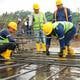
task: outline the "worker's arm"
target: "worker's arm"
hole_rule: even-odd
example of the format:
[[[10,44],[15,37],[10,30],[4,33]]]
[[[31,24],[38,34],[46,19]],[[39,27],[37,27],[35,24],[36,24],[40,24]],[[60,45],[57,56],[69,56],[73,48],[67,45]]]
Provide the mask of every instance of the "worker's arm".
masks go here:
[[[33,25],[34,19],[34,14],[32,13],[30,17],[30,25],[32,26],[31,28],[33,31],[33,27],[34,23]]]
[[[44,23],[48,22],[47,21],[45,14],[43,14]]]
[[[10,34],[7,30],[5,30],[1,32],[1,36],[4,38],[8,38],[10,42],[15,42],[15,40]]]
[[[72,22],[72,15],[70,9],[67,9],[68,17],[68,21],[71,22]]]
[[[58,36],[58,38],[60,43],[60,47],[62,50],[65,46],[65,41],[64,37],[65,37],[63,25],[59,24],[57,28],[56,27],[55,32]]]
[[[57,15],[57,11],[56,10],[53,14],[52,23],[53,23],[57,20],[56,13]]]

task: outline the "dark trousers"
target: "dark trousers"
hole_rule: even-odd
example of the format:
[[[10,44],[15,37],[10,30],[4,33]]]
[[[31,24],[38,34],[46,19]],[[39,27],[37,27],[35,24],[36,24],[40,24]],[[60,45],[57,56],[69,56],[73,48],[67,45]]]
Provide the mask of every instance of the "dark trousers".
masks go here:
[[[76,28],[74,26],[72,29],[68,31],[65,35],[65,45],[68,46],[69,44],[71,39],[73,39],[76,32]]]
[[[5,43],[7,44],[0,45],[0,53],[2,53],[8,49],[10,50],[14,50],[16,47],[15,43]]]
[[[66,33],[64,38],[62,42],[62,40],[60,41],[58,42],[60,42],[60,46],[61,48],[65,46],[63,45],[68,46],[70,44],[71,38],[72,40],[76,32],[76,28],[74,27],[71,29]],[[51,39],[50,37],[52,36],[50,36],[46,38],[46,44],[48,48],[50,47]]]

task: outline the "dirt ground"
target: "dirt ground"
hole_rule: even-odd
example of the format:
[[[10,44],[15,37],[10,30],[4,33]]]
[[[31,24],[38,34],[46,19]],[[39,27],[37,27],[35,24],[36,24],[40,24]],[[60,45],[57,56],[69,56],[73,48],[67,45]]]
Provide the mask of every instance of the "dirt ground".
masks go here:
[[[71,46],[76,47],[80,47],[80,40],[76,40],[71,42]]]
[[[20,38],[18,42],[24,43],[22,44],[20,44],[20,48],[22,49],[26,49],[31,50],[32,49],[36,49],[36,45],[34,40],[30,39],[26,39],[22,38],[21,40]],[[80,39],[75,39],[70,42],[70,43],[73,48],[77,48],[80,47]],[[52,39],[51,43],[51,47],[58,47],[59,45],[59,41],[56,39]]]
[[[76,40],[71,40],[70,43],[71,46],[74,47],[80,47],[80,40],[78,39],[74,39]],[[60,46],[59,45],[58,39],[57,41],[56,39],[51,42],[51,47],[55,46],[54,47]]]

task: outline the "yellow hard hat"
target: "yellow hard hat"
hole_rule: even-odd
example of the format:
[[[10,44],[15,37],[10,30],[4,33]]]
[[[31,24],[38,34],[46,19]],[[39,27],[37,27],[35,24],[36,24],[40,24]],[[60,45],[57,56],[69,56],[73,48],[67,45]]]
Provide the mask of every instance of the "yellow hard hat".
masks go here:
[[[56,0],[56,5],[59,5],[63,4],[62,0]]]
[[[35,3],[33,5],[33,9],[39,9],[39,4]]]
[[[16,32],[17,30],[17,23],[15,22],[9,22],[8,27],[9,27],[15,30]]]
[[[53,29],[53,24],[50,22],[46,22],[48,23],[43,24],[43,28],[42,29],[45,35],[47,35],[51,34],[51,33]]]

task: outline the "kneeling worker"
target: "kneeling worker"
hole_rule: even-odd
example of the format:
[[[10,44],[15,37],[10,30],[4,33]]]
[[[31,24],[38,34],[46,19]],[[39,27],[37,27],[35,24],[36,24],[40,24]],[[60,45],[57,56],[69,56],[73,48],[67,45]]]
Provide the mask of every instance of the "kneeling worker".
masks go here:
[[[7,30],[6,28],[1,30],[0,33],[0,57],[1,57],[7,60],[10,59],[12,51],[16,48],[16,45],[15,40],[11,34],[15,33],[17,30],[17,24],[14,22],[10,22],[7,27]]]
[[[51,22],[47,22],[46,24],[43,24],[43,31],[44,33],[47,37],[46,43],[47,47],[47,51],[46,54],[49,55],[50,54],[49,51],[50,44],[51,40],[51,36],[53,35],[57,37],[59,40],[60,46],[60,50],[59,57],[66,57],[69,53],[71,55],[75,55],[74,51],[70,46],[70,41],[74,36],[76,32],[76,29],[72,23],[70,22],[62,21],[64,22],[58,21],[60,22],[56,22],[52,24]],[[48,37],[49,37],[49,38],[48,39]]]

